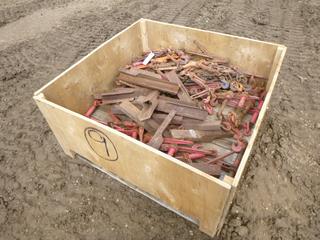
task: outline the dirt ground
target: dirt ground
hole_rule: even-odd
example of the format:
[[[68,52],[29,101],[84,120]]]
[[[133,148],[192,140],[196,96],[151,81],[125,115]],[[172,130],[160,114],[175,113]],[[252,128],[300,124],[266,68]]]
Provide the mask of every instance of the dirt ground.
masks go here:
[[[106,40],[136,20],[142,17],[285,44],[288,49],[267,116],[240,187],[219,239],[320,239],[320,156],[319,152],[320,128],[320,61],[320,1],[274,0],[255,0],[185,1],[181,0],[157,1],[137,0],[0,0],[0,200],[0,239],[176,239],[210,239],[196,226],[76,159],[71,159],[64,154],[32,99],[33,92]]]

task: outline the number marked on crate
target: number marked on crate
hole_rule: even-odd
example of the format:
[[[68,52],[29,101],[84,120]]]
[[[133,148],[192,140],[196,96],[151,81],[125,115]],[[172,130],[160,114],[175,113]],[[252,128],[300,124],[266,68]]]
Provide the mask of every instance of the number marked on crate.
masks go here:
[[[89,127],[84,130],[84,135],[88,144],[95,154],[104,159],[110,161],[114,161],[118,160],[118,154],[116,149],[113,143],[108,137],[106,134],[95,128]]]

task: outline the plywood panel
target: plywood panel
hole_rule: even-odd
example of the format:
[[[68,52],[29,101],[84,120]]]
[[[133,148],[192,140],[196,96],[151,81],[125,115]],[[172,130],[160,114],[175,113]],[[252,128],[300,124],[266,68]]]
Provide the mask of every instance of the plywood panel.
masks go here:
[[[273,61],[278,45],[234,36],[230,35],[201,30],[172,24],[162,23],[146,20],[146,31],[148,34],[148,43],[150,49],[155,49],[171,47],[176,48],[183,48],[189,50],[199,51],[193,41],[196,40],[203,44],[207,48],[209,52],[219,57],[227,58],[233,64],[239,67],[246,72],[268,78]]]
[[[224,205],[229,193],[230,185],[206,174],[186,164],[112,129],[102,125],[96,122],[51,103],[40,96],[34,97],[42,113],[48,121],[51,128],[68,154],[74,152],[90,160],[110,172],[122,178],[126,181],[136,186],[140,189],[160,199],[166,204],[190,217],[198,222],[201,230],[211,235],[215,233]]]
[[[256,123],[244,154],[243,156],[235,177],[233,184],[235,187],[239,184],[240,178],[241,178],[252,150],[254,143],[263,120],[267,109],[270,102],[271,97],[277,78],[283,60],[286,52],[286,47],[282,46],[279,46],[275,55],[272,67],[270,72],[268,81],[267,86],[267,92],[262,109],[261,108],[260,113]]]
[[[109,89],[113,86],[113,79],[118,73],[118,69],[131,62],[133,58],[142,54],[142,44],[140,32],[140,23],[136,23],[109,40],[82,60],[69,69],[45,87],[41,92],[51,101],[62,106],[79,113],[84,113],[92,102],[92,94]]]

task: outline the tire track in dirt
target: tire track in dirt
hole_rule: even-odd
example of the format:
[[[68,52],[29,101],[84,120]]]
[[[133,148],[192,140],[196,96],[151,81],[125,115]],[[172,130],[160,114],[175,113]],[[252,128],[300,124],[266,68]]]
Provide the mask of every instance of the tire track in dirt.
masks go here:
[[[312,45],[308,50],[307,42],[311,35],[306,32],[308,28],[305,23],[301,19],[295,17],[300,15],[304,8],[304,4],[296,4],[292,4],[288,6],[290,19],[285,23],[285,28],[289,30],[291,38],[286,39],[284,40],[287,46],[288,46],[287,59],[290,64],[289,69],[290,71],[286,72],[286,77],[293,80],[283,82],[286,90],[293,96],[292,101],[292,106],[298,110],[307,111],[312,110],[320,104],[319,98],[313,94],[317,92],[311,90],[310,87],[313,89],[319,88],[320,81],[316,78],[305,81],[303,80],[308,77],[308,67],[313,60],[314,62],[313,49]],[[319,68],[313,69],[312,70],[315,74],[319,74]]]
[[[136,5],[141,6],[148,6],[147,1],[141,1],[133,7],[130,12],[135,12],[135,15],[141,17],[161,21],[178,24],[184,25],[188,25],[192,24],[192,20],[198,15],[205,2],[204,0],[199,1],[181,0],[174,1],[160,1],[152,5],[150,8],[151,11],[142,11],[146,14],[136,13]]]
[[[92,14],[85,17],[89,23],[84,22],[82,17],[77,17],[69,21],[64,25],[47,34],[40,38],[13,45],[9,48],[1,51],[0,60],[1,71],[0,72],[0,78],[1,82],[5,82],[8,77],[7,77],[10,72],[14,75],[25,70],[30,70],[31,72],[35,72],[35,68],[40,68],[38,70],[44,67],[55,68],[55,64],[59,62],[66,66],[77,57],[74,53],[70,55],[68,49],[73,48],[74,52],[83,49],[88,50],[87,44],[91,42],[95,46],[104,40],[109,33],[100,31],[105,27],[101,24],[100,28],[92,29],[92,22],[96,22],[100,24],[103,14],[102,12],[98,17]],[[70,59],[68,60],[62,59],[56,60],[57,55],[62,53],[64,57]],[[107,20],[104,24],[108,24]],[[111,13],[110,11],[106,13]]]
[[[39,0],[32,0],[34,1],[25,2],[1,9],[0,12],[0,27],[17,20],[30,14],[40,9],[45,8],[51,8],[59,6],[62,6],[71,2],[75,0],[53,0],[49,1]]]
[[[320,92],[320,81],[319,77],[320,73],[320,68],[314,66],[319,66],[320,62],[319,57],[320,42],[319,44],[320,32],[319,22],[320,20],[320,7],[319,3],[313,5],[309,4],[309,5],[303,2],[297,14],[302,17],[303,21],[303,33],[305,37],[304,43],[301,49],[299,50],[303,52],[302,59],[303,63],[303,71],[295,73],[298,78],[300,83],[305,89],[309,93],[308,96],[307,101],[303,102],[306,107],[304,110],[315,110],[312,112],[316,113],[320,111],[320,100],[319,96]],[[298,92],[302,96],[304,91],[299,90]],[[311,65],[310,63],[316,63]]]
[[[192,22],[193,19],[198,15],[202,8],[205,2],[206,1],[193,1],[191,0],[184,4],[185,1],[177,2],[175,2],[170,10],[171,14],[174,14],[173,18],[169,20],[170,23],[180,24],[183,25],[190,26]],[[171,16],[166,16],[167,19]],[[183,6],[182,8],[180,7]]]

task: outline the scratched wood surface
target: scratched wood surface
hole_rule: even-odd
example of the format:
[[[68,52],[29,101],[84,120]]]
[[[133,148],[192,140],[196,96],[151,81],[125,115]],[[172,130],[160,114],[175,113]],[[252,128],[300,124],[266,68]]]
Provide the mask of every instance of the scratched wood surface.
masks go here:
[[[256,136],[268,104],[281,64],[285,51],[285,47],[280,45],[185,27],[141,19],[107,41],[87,56],[64,72],[35,93],[34,98],[65,153],[72,157],[77,153],[99,166],[149,194],[165,204],[191,218],[199,224],[201,230],[212,236],[220,229],[233,198],[235,190],[243,173]],[[92,102],[94,93],[106,91],[113,86],[113,81],[119,69],[146,50],[165,47],[182,48],[193,51],[197,50],[193,40],[197,40],[207,47],[210,52],[227,59],[233,64],[240,66],[242,70],[268,78],[268,94],[247,149],[235,178],[229,178],[223,181],[210,176],[184,163],[127,136],[81,115],[87,110]]]

